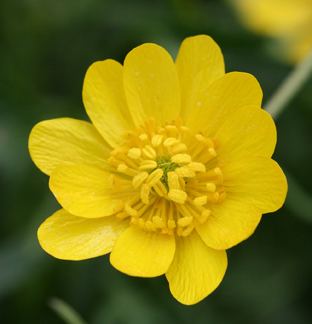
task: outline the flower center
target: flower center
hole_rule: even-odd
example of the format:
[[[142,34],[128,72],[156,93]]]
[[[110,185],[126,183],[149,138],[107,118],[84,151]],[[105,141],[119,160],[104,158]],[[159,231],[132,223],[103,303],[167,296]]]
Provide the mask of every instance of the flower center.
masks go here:
[[[211,213],[211,205],[224,201],[225,193],[223,185],[223,175],[218,163],[217,151],[213,140],[198,133],[192,133],[190,129],[182,125],[179,121],[159,127],[154,121],[149,121],[143,126],[128,134],[123,145],[112,151],[108,161],[116,173],[115,177],[122,178],[131,197],[126,200],[122,211],[115,215],[120,218],[130,218],[131,222],[148,231],[159,231],[165,234],[176,234],[180,236],[186,236],[190,234],[197,224],[205,223]]]

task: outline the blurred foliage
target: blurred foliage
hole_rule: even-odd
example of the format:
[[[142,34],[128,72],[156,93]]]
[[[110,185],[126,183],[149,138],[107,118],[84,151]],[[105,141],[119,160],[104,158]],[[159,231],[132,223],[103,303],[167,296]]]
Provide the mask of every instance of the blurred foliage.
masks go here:
[[[286,206],[277,213],[265,216],[254,236],[229,252],[229,266],[227,274],[219,289],[200,304],[190,307],[181,306],[170,295],[165,278],[145,279],[127,277],[110,267],[107,257],[80,262],[69,262],[53,259],[41,250],[36,240],[36,230],[41,221],[58,208],[47,186],[48,179],[36,169],[30,160],[27,149],[28,134],[32,126],[40,120],[64,116],[86,118],[81,99],[82,82],[86,69],[93,61],[111,57],[122,61],[126,53],[135,46],[144,42],[156,42],[166,47],[175,55],[179,44],[186,36],[203,33],[213,36],[223,49],[228,71],[236,70],[250,72],[257,77],[263,88],[266,101],[292,68],[270,55],[267,50],[267,39],[256,36],[241,27],[230,7],[224,1],[184,0],[153,1],[91,0],[1,0],[0,5],[0,204],[1,225],[0,268],[0,323],[65,323],[48,305],[53,296],[63,300],[77,310],[88,323],[100,324],[181,323],[260,323],[307,324],[312,322],[312,261],[310,249],[312,245],[312,183],[311,179],[312,141],[312,84],[311,79],[282,114],[277,122],[279,138],[275,157],[289,174],[290,188]]]

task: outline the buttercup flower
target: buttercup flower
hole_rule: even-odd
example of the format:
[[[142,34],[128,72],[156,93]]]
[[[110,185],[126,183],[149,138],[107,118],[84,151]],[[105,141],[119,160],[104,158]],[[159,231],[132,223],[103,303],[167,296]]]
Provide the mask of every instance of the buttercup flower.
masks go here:
[[[222,54],[217,44],[209,36],[202,35],[184,39],[175,62],[163,48],[154,44],[144,44],[134,49],[127,55],[123,66],[112,59],[92,63],[86,74],[83,87],[83,102],[92,123],[68,118],[53,119],[41,122],[33,128],[29,141],[30,154],[37,167],[50,177],[50,189],[63,208],[45,220],[38,230],[38,238],[43,249],[54,257],[69,260],[82,260],[110,253],[110,262],[118,270],[132,276],[153,277],[165,274],[174,297],[183,304],[194,304],[206,297],[220,284],[227,267],[226,250],[244,240],[253,233],[263,214],[277,210],[284,202],[287,189],[286,179],[278,164],[270,158],[276,145],[276,129],[271,116],[261,108],[262,92],[257,80],[249,74],[237,72],[225,73]]]
[[[237,10],[243,22],[250,28],[259,33],[275,38],[279,41],[279,45],[280,49],[289,61],[294,62],[302,60],[312,48],[312,0],[230,0]]]

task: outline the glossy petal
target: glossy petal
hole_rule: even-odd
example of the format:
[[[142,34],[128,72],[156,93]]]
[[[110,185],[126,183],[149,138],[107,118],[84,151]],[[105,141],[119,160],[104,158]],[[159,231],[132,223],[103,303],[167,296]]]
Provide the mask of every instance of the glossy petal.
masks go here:
[[[200,35],[186,38],[182,43],[177,56],[176,64],[180,82],[181,94],[181,115],[185,123],[188,120],[193,111],[197,101],[202,92],[207,90],[210,84],[224,75],[225,72],[223,56],[219,47],[213,39],[206,35]]]
[[[86,74],[83,87],[83,100],[87,112],[94,125],[109,144],[114,147],[121,143],[126,132],[130,130],[134,127],[127,105],[123,86],[122,65],[113,60],[110,59],[93,63],[89,68]]]
[[[131,226],[120,236],[116,243],[110,256],[110,261],[113,266],[120,271],[129,275],[143,277],[153,277],[162,275],[167,271],[172,261],[175,249],[175,238],[171,235],[166,235],[142,230],[136,226]]]
[[[59,165],[79,163],[93,164],[98,166],[103,167],[111,149],[109,147],[101,137],[94,127],[94,126],[87,122],[68,118],[61,118],[43,121],[34,126],[29,137],[29,151],[32,159],[36,165],[40,170],[48,175]]]
[[[122,222],[115,217],[108,217],[97,219],[89,219],[77,217],[70,214],[64,210],[59,210],[43,222],[38,229],[38,237],[41,247],[49,254],[57,258],[67,260],[81,260],[96,257],[111,252],[113,246],[117,238],[127,226],[127,223]]]
[[[261,213],[253,207],[245,203],[244,201],[236,199],[231,199],[229,194],[224,202],[218,205],[212,205],[212,213],[206,223],[198,225],[196,229],[202,239],[209,247],[220,250],[228,249],[246,239],[254,232],[261,219]]]
[[[133,49],[126,57],[124,64],[124,81],[125,91],[129,108],[136,125],[141,125],[148,120],[152,118],[162,123],[175,119],[180,114],[180,97],[178,77],[175,65],[170,55],[161,47],[157,45],[147,43]]]
[[[287,191],[287,181],[283,172],[279,166],[275,161],[268,158],[254,157],[225,164],[223,168],[225,179],[225,186],[227,191],[234,195],[232,197],[238,197],[256,208],[263,213],[273,212],[280,208],[284,203]]]
[[[252,106],[261,107],[262,95],[262,90],[257,80],[251,75],[247,73],[237,72],[232,72],[226,74],[222,77],[211,84],[209,88],[199,94],[196,104],[193,109],[192,114],[185,124],[196,131],[200,131],[212,137],[214,134],[231,115],[236,113],[236,110],[241,106]]]
[[[206,246],[195,231],[191,235],[184,238],[178,238],[176,244],[176,252],[172,263],[166,275],[169,282],[170,290],[173,296],[180,302],[187,305],[192,305],[202,300],[217,288],[221,282],[225,273],[227,266],[227,259],[226,252],[214,250]]]
[[[111,215],[119,211],[123,206],[122,197],[122,187],[113,182],[113,176],[106,171],[91,166],[83,165],[72,165],[70,166],[62,166],[54,170],[50,179],[50,189],[64,209],[77,216],[92,218],[107,216]]]
[[[228,116],[223,124],[217,131],[215,135],[218,145],[218,154],[223,163],[232,163],[233,160],[238,160],[250,157],[250,156],[271,157],[275,148],[277,137],[275,124],[270,114],[263,110],[255,106],[240,106],[236,111],[236,113]]]

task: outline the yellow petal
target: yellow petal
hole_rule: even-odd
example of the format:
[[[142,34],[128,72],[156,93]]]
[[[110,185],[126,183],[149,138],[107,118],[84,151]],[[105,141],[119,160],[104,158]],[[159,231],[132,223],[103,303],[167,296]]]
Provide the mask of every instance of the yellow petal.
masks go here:
[[[232,72],[226,74],[222,77],[211,84],[206,91],[203,91],[198,97],[192,113],[186,123],[190,127],[194,130],[203,132],[208,135],[213,136],[216,131],[229,116],[236,113],[237,108],[241,106],[254,106],[261,107],[262,95],[262,90],[257,80],[251,75],[247,73],[237,72]]]
[[[38,237],[41,247],[49,254],[57,258],[67,260],[81,260],[95,257],[110,253],[117,238],[127,226],[127,223],[121,221],[114,217],[108,217],[97,219],[87,219],[74,216],[61,209],[45,220],[40,226],[38,230]]]
[[[246,239],[254,232],[261,219],[261,213],[253,207],[245,203],[244,200],[232,199],[230,193],[222,204],[212,205],[212,212],[207,221],[203,224],[199,224],[196,229],[202,239],[209,247],[220,250],[228,249]]]
[[[173,258],[175,249],[175,241],[174,236],[150,232],[145,231],[135,226],[131,226],[119,237],[110,256],[110,261],[113,266],[120,271],[129,275],[143,277],[153,277],[162,275],[167,271]]]
[[[67,118],[61,118],[43,121],[34,126],[29,137],[29,151],[32,159],[36,165],[40,170],[48,175],[58,166],[64,164],[83,163],[96,165],[101,167],[106,163],[104,162],[109,155],[111,149],[98,133],[92,124],[84,121]]]
[[[215,250],[210,248],[205,245],[196,232],[193,231],[193,233],[185,238],[178,238],[176,244],[176,252],[172,263],[166,275],[169,282],[170,290],[173,296],[180,302],[187,305],[195,304],[203,299],[216,289],[221,282],[225,273],[227,266],[227,257],[225,251]]]
[[[250,157],[250,158],[237,161],[233,161],[224,165],[222,170],[224,171],[225,181],[224,183],[227,191],[233,194],[233,197],[236,197],[257,208],[260,212],[265,213],[276,211],[278,209],[282,206],[285,200],[287,191],[287,181],[283,172],[279,166],[275,161],[268,158],[254,157]]]
[[[109,144],[115,147],[122,142],[125,132],[134,127],[127,105],[123,87],[122,66],[117,62],[108,58],[107,60],[93,63],[89,68],[86,74],[83,87],[83,100],[87,112],[94,125]]]
[[[224,161],[231,162],[234,160],[244,159],[245,157],[254,156],[271,157],[274,151],[277,137],[275,124],[270,114],[263,110],[255,106],[240,106],[235,113],[229,115],[222,125],[215,134],[215,138],[218,144],[218,154],[220,159]]]
[[[124,81],[125,91],[129,108],[136,125],[141,125],[147,120],[152,118],[162,123],[175,119],[180,114],[180,97],[179,86],[176,68],[170,55],[161,47],[155,44],[151,44],[147,43],[133,49],[126,57],[124,64]]]
[[[176,63],[178,73],[180,81],[181,95],[181,115],[184,121],[187,121],[196,106],[196,103],[201,93],[206,90],[212,82],[223,76],[225,72],[223,56],[219,47],[213,39],[206,35],[200,35],[186,38],[182,43],[177,56]]]
[[[108,172],[95,167],[84,165],[72,165],[68,166],[62,166],[55,169],[50,178],[50,189],[64,209],[77,216],[93,218],[108,216],[120,211],[123,206],[122,197],[117,195],[122,189],[119,185],[113,182],[113,176]]]

